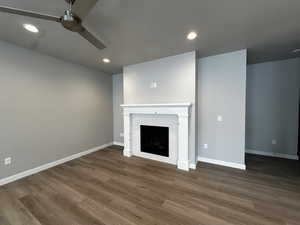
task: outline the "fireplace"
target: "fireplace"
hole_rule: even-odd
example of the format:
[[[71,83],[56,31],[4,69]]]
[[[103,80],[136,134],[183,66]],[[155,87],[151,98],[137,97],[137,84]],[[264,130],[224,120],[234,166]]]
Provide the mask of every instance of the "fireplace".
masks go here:
[[[140,128],[140,142],[141,152],[143,152],[157,155],[167,157],[169,157],[169,127],[151,126],[145,125],[141,125]]]
[[[189,120],[191,103],[171,103],[167,104],[136,104],[122,105],[124,117],[124,148],[123,155],[130,158],[132,155],[175,165],[180,169],[188,171],[190,166],[189,157]]]

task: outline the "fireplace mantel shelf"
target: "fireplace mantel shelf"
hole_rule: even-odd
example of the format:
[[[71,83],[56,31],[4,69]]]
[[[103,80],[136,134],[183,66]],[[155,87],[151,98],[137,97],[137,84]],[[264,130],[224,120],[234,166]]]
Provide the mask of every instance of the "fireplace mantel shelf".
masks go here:
[[[189,107],[193,104],[188,102],[186,103],[175,103],[159,104],[125,104],[121,105],[121,107],[126,108],[126,107],[130,108],[145,107]]]

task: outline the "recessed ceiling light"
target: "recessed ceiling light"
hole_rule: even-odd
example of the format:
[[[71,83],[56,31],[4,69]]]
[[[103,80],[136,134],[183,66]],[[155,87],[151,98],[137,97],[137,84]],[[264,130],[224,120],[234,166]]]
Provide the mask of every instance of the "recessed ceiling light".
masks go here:
[[[293,53],[299,53],[300,51],[300,49],[296,49],[291,52]]]
[[[34,33],[38,33],[39,31],[37,27],[31,24],[24,24],[23,27],[28,31]]]
[[[193,31],[194,32],[190,32],[187,36],[187,39],[190,40],[195,40],[193,39],[197,38],[197,33]]]
[[[110,59],[106,58],[103,58],[102,62],[103,61],[105,63],[110,63]]]

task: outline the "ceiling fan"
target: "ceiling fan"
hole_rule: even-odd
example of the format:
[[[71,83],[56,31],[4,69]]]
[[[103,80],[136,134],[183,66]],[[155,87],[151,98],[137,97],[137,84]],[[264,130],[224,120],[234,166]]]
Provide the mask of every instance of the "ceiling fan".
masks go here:
[[[46,20],[61,23],[63,27],[70,31],[75,32],[79,34],[97,48],[101,50],[107,47],[82,25],[82,20],[89,12],[94,6],[98,0],[64,0],[69,4],[69,8],[65,11],[64,15],[60,17],[44,14],[39,13],[31,11],[2,6],[0,6],[0,12],[25,16]]]

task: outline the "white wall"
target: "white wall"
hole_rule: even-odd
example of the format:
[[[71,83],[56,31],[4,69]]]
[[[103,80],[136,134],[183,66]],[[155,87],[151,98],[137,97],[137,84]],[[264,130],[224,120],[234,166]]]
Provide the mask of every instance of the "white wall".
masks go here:
[[[300,76],[300,58],[287,60],[278,61],[249,65],[247,69],[247,99],[246,148],[252,150],[270,153],[277,153],[295,156],[297,155],[298,133],[299,92]],[[277,140],[277,145],[272,144],[272,140]]]
[[[190,144],[190,160],[193,164],[196,158],[195,143],[196,121],[195,123],[196,97],[196,56],[195,51],[183,54],[164,58],[135,65],[127,66],[124,69],[124,104],[165,103],[171,103],[190,102],[193,104],[191,117]],[[157,88],[150,88],[151,82],[157,82],[158,86]]]
[[[121,132],[123,135],[123,118],[122,109],[119,105],[123,104],[123,74],[117,74],[113,75],[113,120],[114,124],[113,128],[114,132],[114,142],[118,144],[123,144],[124,140],[125,139],[121,136]]]
[[[244,165],[245,161],[245,125],[246,91],[246,72],[247,50],[243,50],[234,52],[198,59],[198,141],[199,157],[206,158]],[[217,122],[217,115],[223,116],[223,122]],[[204,144],[208,144],[208,149],[204,149]]]
[[[0,41],[0,109],[1,113],[0,122],[1,126],[0,137],[0,179],[74,154],[111,142],[113,134],[112,127],[112,76],[81,66],[63,61]],[[5,157],[12,157],[12,164],[8,166],[3,166]]]

